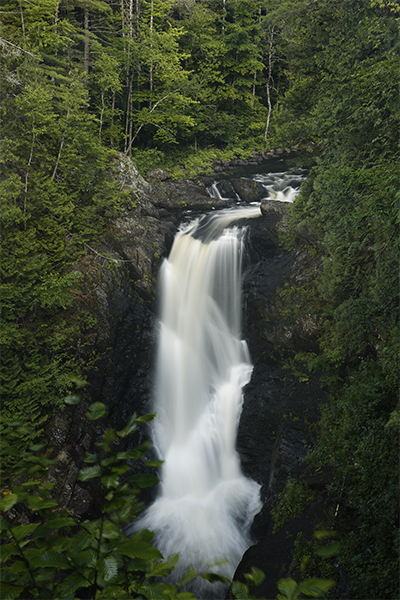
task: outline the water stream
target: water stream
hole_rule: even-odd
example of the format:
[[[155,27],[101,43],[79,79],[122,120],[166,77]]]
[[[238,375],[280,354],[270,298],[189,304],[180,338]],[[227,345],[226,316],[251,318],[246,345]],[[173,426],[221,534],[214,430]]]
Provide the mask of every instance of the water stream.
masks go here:
[[[199,573],[210,569],[231,578],[243,554],[250,544],[249,528],[256,513],[260,510],[259,485],[243,476],[235,447],[236,433],[242,402],[242,388],[249,380],[252,368],[246,343],[241,338],[241,265],[244,246],[245,227],[234,225],[238,219],[259,217],[261,209],[240,207],[235,210],[223,210],[193,221],[176,236],[169,258],[163,262],[160,274],[161,309],[155,392],[155,407],[157,414],[153,429],[153,441],[159,457],[163,460],[160,495],[140,520],[140,526],[155,531],[155,544],[165,557],[179,552],[181,558],[172,579],[177,582],[192,565]],[[200,598],[224,598],[225,587],[198,578],[190,588]],[[226,562],[213,568],[220,560]]]
[[[160,297],[160,323],[154,399],[157,416],[152,429],[153,442],[159,458],[163,460],[159,496],[142,516],[136,528],[147,528],[155,532],[154,542],[165,558],[179,552],[180,560],[171,577],[173,582],[179,582],[192,566],[199,572],[211,570],[231,579],[244,553],[251,543],[250,528],[254,517],[261,508],[259,485],[243,475],[236,449],[236,435],[243,400],[242,388],[251,378],[252,366],[246,342],[241,337],[241,270],[246,228],[240,220],[258,217],[262,214],[258,206],[239,206],[210,213],[182,226],[176,237],[168,259],[162,265],[159,281]],[[291,202],[294,198],[300,183],[277,174],[255,175],[254,179],[263,183],[268,197]],[[205,600],[225,598],[226,586],[220,583],[212,584],[198,577],[187,589]],[[216,181],[209,190],[210,197],[222,198]]]

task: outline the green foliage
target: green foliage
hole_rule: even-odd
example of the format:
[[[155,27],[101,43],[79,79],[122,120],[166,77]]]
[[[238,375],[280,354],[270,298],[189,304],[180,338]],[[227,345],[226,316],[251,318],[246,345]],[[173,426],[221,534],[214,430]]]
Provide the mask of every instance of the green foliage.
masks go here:
[[[152,543],[153,534],[148,531],[140,531],[128,538],[124,532],[124,527],[134,519],[143,507],[138,496],[143,486],[152,485],[157,479],[149,475],[131,475],[127,460],[143,458],[149,446],[145,444],[128,452],[114,452],[117,439],[127,439],[134,424],[150,421],[154,414],[138,418],[132,417],[130,426],[119,432],[109,429],[103,435],[96,453],[85,458],[91,464],[79,472],[79,481],[97,480],[99,485],[101,513],[96,520],[82,520],[69,510],[61,508],[50,494],[54,484],[48,482],[48,473],[53,461],[37,453],[41,449],[35,446],[20,456],[12,475],[2,474],[1,526],[3,543],[1,555],[2,569],[2,598],[72,598],[84,593],[86,598],[133,598],[138,596],[148,598],[194,598],[191,594],[179,592],[170,584],[164,584],[156,579],[170,575],[179,557],[174,556],[165,561]],[[87,417],[95,421],[105,414],[105,406],[98,403],[90,406]],[[6,453],[14,455],[20,451],[14,446],[7,449]],[[25,514],[24,524],[19,524],[18,514]],[[27,516],[30,522],[25,525]]]
[[[76,266],[84,250],[83,242],[91,241],[103,232],[110,219],[116,215],[124,199],[111,175],[114,154],[102,145],[98,135],[96,117],[88,111],[90,103],[85,73],[73,59],[71,53],[76,40],[77,26],[58,14],[58,3],[49,0],[38,4],[26,3],[17,9],[10,4],[5,13],[4,32],[11,43],[20,44],[18,37],[22,28],[23,49],[8,53],[3,45],[3,63],[9,75],[2,80],[1,124],[2,129],[1,176],[2,212],[1,216],[3,257],[1,266],[2,288],[2,387],[3,409],[2,430],[17,419],[33,427],[22,435],[2,434],[2,446],[16,442],[22,448],[40,437],[45,423],[71,387],[67,374],[78,369],[75,353],[85,316],[76,314],[76,296],[81,293],[82,277]],[[102,87],[112,85],[100,79]]]
[[[376,597],[393,598],[398,596],[398,530],[396,523],[398,486],[396,441],[398,431],[395,426],[398,403],[399,346],[398,275],[399,230],[398,225],[398,120],[399,114],[398,95],[393,79],[398,69],[398,38],[393,14],[374,3],[361,0],[355,3],[324,2],[315,7],[316,29],[301,38],[294,36],[287,49],[297,69],[289,68],[292,84],[282,99],[276,117],[274,134],[287,143],[299,142],[314,149],[315,163],[291,210],[291,244],[298,232],[313,231],[321,258],[321,265],[307,282],[282,291],[283,302],[289,301],[289,311],[284,316],[296,323],[308,307],[317,318],[320,353],[304,353],[296,358],[320,375],[330,399],[322,409],[317,441],[307,460],[316,467],[329,466],[333,474],[329,492],[336,510],[335,528],[341,532],[342,552],[338,562],[349,583],[350,593],[354,598]],[[312,55],[314,63],[309,69],[305,63]],[[310,90],[305,103],[301,102],[306,88]]]
[[[271,511],[274,521],[273,534],[281,528],[288,522],[302,514],[306,506],[311,502],[315,495],[315,492],[306,485],[289,478],[286,483],[285,488],[277,497],[275,506]]]
[[[332,578],[333,570],[328,560],[340,552],[340,542],[331,539],[336,537],[338,533],[334,531],[316,530],[313,537],[313,541],[308,541],[302,533],[298,534],[295,544],[294,558],[291,567],[291,571],[295,571],[301,580],[297,583],[293,578],[287,578],[279,580],[277,584],[279,592],[277,596],[278,600],[295,600],[298,598],[325,598],[327,593],[334,588],[335,582]],[[306,572],[313,577],[304,578]],[[328,597],[333,597],[329,592]]]
[[[300,583],[296,583],[292,578],[278,580],[278,587],[279,593],[277,597],[278,600],[295,600],[302,597],[311,598],[323,598],[326,592],[334,586],[334,581],[314,578],[307,579]]]

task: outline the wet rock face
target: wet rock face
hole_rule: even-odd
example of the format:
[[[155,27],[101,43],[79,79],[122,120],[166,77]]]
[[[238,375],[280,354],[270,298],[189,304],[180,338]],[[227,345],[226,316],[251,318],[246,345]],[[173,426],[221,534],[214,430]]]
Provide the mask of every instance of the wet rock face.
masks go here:
[[[289,473],[298,467],[306,452],[305,445],[309,433],[303,421],[317,416],[310,400],[310,390],[308,386],[295,381],[284,367],[287,354],[294,349],[314,350],[316,342],[316,329],[308,328],[305,319],[294,325],[282,321],[276,291],[299,272],[298,253],[283,250],[279,245],[276,228],[283,216],[273,210],[270,216],[264,216],[249,223],[249,263],[244,274],[243,294],[244,298],[244,319],[243,334],[248,344],[254,367],[252,377],[244,392],[244,403],[238,433],[238,447],[245,473],[263,485],[263,500],[272,499],[282,487]]]
[[[104,238],[95,248],[87,247],[87,253],[76,267],[81,273],[81,294],[77,300],[77,311],[89,316],[87,325],[83,326],[77,349],[78,358],[86,368],[85,372],[89,385],[83,390],[81,406],[67,408],[56,415],[49,425],[47,433],[56,463],[49,474],[55,484],[54,493],[61,505],[73,509],[77,514],[96,515],[98,494],[91,484],[78,484],[77,479],[78,470],[84,466],[83,460],[87,452],[92,452],[107,427],[122,428],[133,413],[144,414],[151,410],[152,373],[156,346],[156,282],[159,266],[171,247],[176,229],[175,217],[170,211],[163,219],[151,199],[158,191],[142,178],[134,165],[127,157],[121,156],[116,166],[121,187],[129,193],[126,204]],[[104,403],[109,411],[107,417],[94,424],[85,418],[88,405],[96,401]],[[147,431],[143,430],[130,443],[134,445],[142,442]]]
[[[254,368],[251,379],[244,391],[244,402],[238,430],[237,445],[244,473],[261,484],[263,509],[255,518],[252,531],[256,542],[245,554],[234,578],[243,580],[243,573],[250,572],[252,565],[260,568],[267,575],[264,584],[254,591],[256,597],[275,598],[277,593],[276,582],[282,576],[281,569],[283,564],[290,565],[293,543],[299,530],[312,534],[313,528],[321,517],[322,507],[316,504],[290,526],[290,540],[283,531],[272,535],[273,523],[270,512],[277,494],[283,489],[289,476],[296,477],[305,470],[303,459],[313,435],[310,425],[318,419],[320,402],[323,394],[317,382],[301,382],[295,379],[285,367],[285,359],[294,351],[305,350],[316,351],[318,335],[317,318],[306,314],[294,324],[285,323],[282,318],[277,291],[287,282],[312,279],[312,275],[319,266],[320,259],[303,250],[285,251],[279,244],[278,230],[284,228],[287,212],[287,204],[270,200],[262,203],[263,216],[249,223],[249,262],[244,274],[244,313],[243,334],[248,344]]]

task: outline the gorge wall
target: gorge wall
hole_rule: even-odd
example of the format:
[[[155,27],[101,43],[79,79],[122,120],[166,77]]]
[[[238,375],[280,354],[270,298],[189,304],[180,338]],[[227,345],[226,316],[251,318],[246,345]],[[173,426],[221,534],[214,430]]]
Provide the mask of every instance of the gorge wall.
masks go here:
[[[86,257],[79,266],[84,278],[85,298],[77,301],[95,316],[93,327],[87,329],[80,353],[80,360],[87,365],[88,382],[82,406],[67,408],[53,419],[48,434],[58,460],[51,474],[57,482],[57,499],[85,517],[96,513],[96,492],[88,485],[77,483],[76,477],[86,451],[91,450],[96,439],[106,425],[121,428],[132,413],[143,414],[151,410],[150,400],[156,339],[156,278],[161,261],[168,253],[178,226],[183,216],[225,207],[236,202],[237,194],[246,202],[260,201],[265,194],[263,185],[233,176],[220,182],[220,197],[211,198],[207,190],[215,179],[206,177],[191,181],[172,182],[164,171],[154,170],[145,182],[129,159],[121,157],[117,165],[121,185],[128,194],[126,206],[96,250],[88,247]],[[287,281],[311,278],[320,265],[311,252],[297,249],[287,252],[279,243],[279,229],[285,229],[286,207],[282,202],[263,200],[261,218],[248,221],[248,252],[244,276],[243,336],[247,341],[254,368],[251,381],[245,388],[243,409],[238,432],[238,448],[244,473],[261,484],[264,507],[253,524],[254,545],[247,551],[236,573],[239,578],[254,565],[263,570],[268,577],[256,595],[275,598],[277,580],[282,574],[282,564],[288,563],[299,521],[293,524],[294,538],[290,539],[282,532],[273,535],[270,511],[277,493],[283,489],[288,476],[296,477],[304,468],[302,461],[311,438],[310,424],[317,419],[321,391],[316,383],[298,382],[285,367],[286,358],[294,351],[317,348],[317,324],[315,316],[308,314],[293,326],[285,323],[279,313],[279,300],[275,293]],[[109,408],[106,424],[89,425],[84,416],[87,405],[96,401],[103,402]],[[312,531],[318,514],[318,506],[306,510],[301,527],[303,531]],[[310,473],[308,482],[318,488],[325,484],[320,478]]]

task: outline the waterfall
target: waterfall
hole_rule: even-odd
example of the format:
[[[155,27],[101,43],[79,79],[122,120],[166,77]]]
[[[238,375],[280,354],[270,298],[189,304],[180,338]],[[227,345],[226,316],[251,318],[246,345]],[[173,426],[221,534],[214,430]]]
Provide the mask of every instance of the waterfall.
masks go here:
[[[160,326],[155,388],[155,408],[157,415],[152,431],[154,446],[163,463],[159,496],[144,514],[136,528],[147,528],[155,532],[154,542],[165,558],[179,552],[180,560],[172,575],[172,581],[178,581],[191,566],[201,573],[210,570],[231,578],[243,554],[251,543],[249,531],[254,516],[260,511],[259,485],[242,474],[239,458],[235,448],[237,428],[242,404],[242,388],[250,379],[252,368],[246,342],[241,339],[241,271],[245,228],[231,223],[239,219],[260,216],[260,208],[241,208],[215,212],[204,218],[193,221],[177,234],[169,258],[163,262],[160,274]],[[199,599],[223,598],[226,590],[223,584],[212,584],[198,577],[189,588]]]

